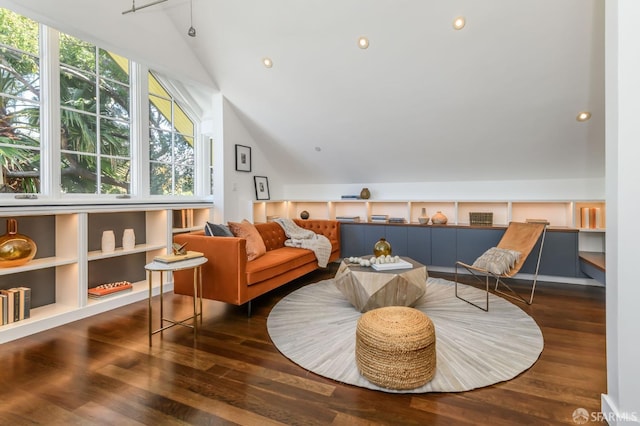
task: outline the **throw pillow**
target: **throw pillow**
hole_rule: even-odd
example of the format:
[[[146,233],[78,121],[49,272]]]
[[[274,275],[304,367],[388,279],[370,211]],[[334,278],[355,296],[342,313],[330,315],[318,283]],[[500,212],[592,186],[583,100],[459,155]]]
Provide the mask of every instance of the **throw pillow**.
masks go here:
[[[214,224],[207,222],[205,226],[205,235],[209,236],[230,237],[234,236],[230,230],[228,226],[220,224]]]
[[[246,239],[247,260],[251,261],[261,256],[266,253],[266,247],[262,238],[255,226],[245,219],[241,223],[233,222],[228,222],[229,227],[234,236]]]
[[[513,250],[492,247],[480,256],[473,264],[474,267],[486,270],[496,275],[502,275],[510,270],[520,258],[520,252]]]

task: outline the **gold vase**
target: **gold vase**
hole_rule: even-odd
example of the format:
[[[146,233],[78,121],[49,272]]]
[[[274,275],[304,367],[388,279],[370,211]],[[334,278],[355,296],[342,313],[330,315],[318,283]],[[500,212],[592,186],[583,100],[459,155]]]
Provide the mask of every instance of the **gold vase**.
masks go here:
[[[18,233],[18,227],[16,219],[7,219],[7,234],[0,236],[0,267],[12,267],[22,265],[32,260],[36,253],[37,247],[34,241],[30,237]]]
[[[361,199],[369,199],[371,195],[369,190],[367,187],[363,187],[361,191],[360,196]]]
[[[384,238],[380,238],[380,240],[376,242],[376,243],[373,250],[376,257],[384,255],[384,256],[389,255],[391,255],[392,251],[392,249],[390,243]]]

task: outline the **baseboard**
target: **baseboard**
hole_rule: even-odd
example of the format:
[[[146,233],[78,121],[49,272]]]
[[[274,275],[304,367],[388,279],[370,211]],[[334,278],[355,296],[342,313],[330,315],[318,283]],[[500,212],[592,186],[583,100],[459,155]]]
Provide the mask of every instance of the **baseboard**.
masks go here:
[[[538,275],[538,282],[547,282],[567,284],[585,285],[589,286],[604,287],[603,284],[591,278],[580,278],[556,276]],[[455,273],[455,267],[449,267],[429,266],[428,271],[447,273]],[[526,274],[517,274],[515,278],[517,279],[532,280],[535,276],[532,274]],[[459,268],[457,273],[462,274],[471,275],[465,268]]]
[[[604,420],[611,426],[623,426],[640,425],[640,413],[635,412],[631,413],[620,412],[615,404],[607,394],[602,394],[601,397],[601,419],[596,420]]]

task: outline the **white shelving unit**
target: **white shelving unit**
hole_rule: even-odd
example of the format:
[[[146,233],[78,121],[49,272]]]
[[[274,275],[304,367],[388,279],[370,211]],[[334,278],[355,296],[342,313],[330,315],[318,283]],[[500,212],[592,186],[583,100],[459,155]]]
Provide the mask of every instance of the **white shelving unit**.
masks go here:
[[[299,218],[302,211],[308,211],[310,219],[335,219],[341,216],[358,216],[361,222],[369,222],[372,214],[385,214],[391,217],[403,217],[408,224],[417,224],[424,208],[429,218],[439,211],[448,217],[448,225],[466,226],[470,224],[469,213],[474,212],[493,213],[493,225],[498,226],[506,226],[511,221],[525,221],[529,219],[547,219],[551,227],[580,229],[580,251],[589,251],[604,252],[606,229],[606,206],[603,200],[553,200],[547,201],[503,200],[358,200],[294,200],[260,201],[253,202],[253,222],[264,222],[273,216],[292,218]],[[582,208],[597,208],[599,212],[599,223],[595,224],[595,228],[582,228],[581,217]]]
[[[148,298],[148,285],[144,265],[152,261],[156,255],[168,253],[175,233],[185,232],[185,228],[173,228],[173,211],[179,209],[193,209],[193,221],[188,230],[203,229],[205,222],[210,219],[211,205],[203,203],[183,204],[145,204],[111,205],[8,207],[0,207],[0,228],[9,217],[17,219],[20,233],[30,236],[38,246],[36,258],[24,265],[8,268],[0,268],[0,288],[26,286],[32,289],[31,318],[0,326],[0,344],[144,299]],[[87,290],[97,284],[125,280],[133,283],[133,290],[98,299],[88,299]],[[109,253],[101,253],[99,239],[103,229],[116,229],[116,251]],[[126,228],[135,228],[137,243],[133,249],[123,250],[121,243],[121,231]],[[172,291],[172,283],[167,279],[164,291]],[[158,285],[154,283],[153,294],[159,294]]]

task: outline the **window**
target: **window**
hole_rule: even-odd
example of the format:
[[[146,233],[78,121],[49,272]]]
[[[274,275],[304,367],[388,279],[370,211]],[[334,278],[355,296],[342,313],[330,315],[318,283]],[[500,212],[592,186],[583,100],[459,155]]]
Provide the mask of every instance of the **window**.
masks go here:
[[[195,126],[194,122],[154,74],[149,72],[149,123],[150,192],[153,195],[194,195],[195,158],[194,143]]]
[[[40,98],[39,27],[37,23],[5,9],[0,8],[0,88],[0,192],[35,193],[40,191]]]
[[[89,43],[65,34],[60,34],[60,82],[61,118],[61,191],[68,193],[113,194],[130,192],[130,175],[131,161],[130,138],[130,112],[129,61],[125,58],[99,48]]]
[[[196,146],[197,116],[205,114],[190,97],[191,88],[171,79],[162,79],[148,71],[147,67],[91,43],[56,30],[0,7],[0,199],[13,198],[15,193],[37,193],[39,199],[74,198],[70,195],[99,196],[129,194],[142,196],[157,195],[189,197],[209,195],[204,184],[209,181],[208,147]],[[149,101],[149,110],[139,107]],[[196,180],[202,184],[196,189]],[[44,43],[56,39],[57,43]]]

